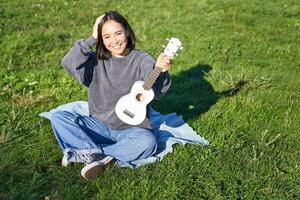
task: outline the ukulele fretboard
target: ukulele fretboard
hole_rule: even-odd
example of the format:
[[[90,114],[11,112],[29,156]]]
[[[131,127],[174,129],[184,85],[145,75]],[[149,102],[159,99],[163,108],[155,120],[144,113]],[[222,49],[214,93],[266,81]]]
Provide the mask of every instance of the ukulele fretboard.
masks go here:
[[[146,90],[150,90],[158,77],[162,70],[162,68],[160,67],[155,67],[152,71],[147,79],[143,85],[143,88]]]

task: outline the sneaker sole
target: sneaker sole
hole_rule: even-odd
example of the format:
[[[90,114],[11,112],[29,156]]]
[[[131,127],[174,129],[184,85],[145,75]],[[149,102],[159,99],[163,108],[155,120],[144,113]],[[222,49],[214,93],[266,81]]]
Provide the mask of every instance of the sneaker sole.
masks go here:
[[[103,159],[97,162],[92,163],[84,167],[81,171],[81,176],[87,180],[92,180],[96,178],[98,176],[103,173],[104,170],[108,163],[109,164],[113,159],[113,158],[109,156],[108,156]]]
[[[64,155],[61,162],[61,164],[64,168],[65,167],[69,166],[71,163],[69,162],[68,161],[66,157]]]
[[[94,179],[102,173],[105,166],[104,164],[95,162],[96,163],[93,163],[84,167],[81,171],[81,176],[87,180],[92,180]],[[95,165],[92,165],[93,164]]]

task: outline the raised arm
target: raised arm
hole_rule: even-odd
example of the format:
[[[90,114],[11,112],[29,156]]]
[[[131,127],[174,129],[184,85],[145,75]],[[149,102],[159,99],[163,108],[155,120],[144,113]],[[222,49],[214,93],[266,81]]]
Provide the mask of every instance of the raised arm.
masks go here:
[[[91,81],[92,77],[93,67],[98,64],[97,63],[97,59],[95,54],[92,50],[92,46],[95,44],[95,40],[92,36],[86,40],[81,39],[81,40],[76,41],[74,45],[67,54],[63,58],[61,63],[64,68],[77,80],[84,85],[88,87]]]
[[[92,79],[93,71],[93,67],[97,65],[98,63],[97,58],[95,52],[92,51],[92,48],[96,43],[98,35],[98,25],[100,22],[103,16],[101,16],[97,18],[93,27],[93,31],[91,36],[87,39],[81,39],[76,41],[74,45],[67,54],[63,58],[61,63],[64,68],[77,80],[84,85],[88,87]]]

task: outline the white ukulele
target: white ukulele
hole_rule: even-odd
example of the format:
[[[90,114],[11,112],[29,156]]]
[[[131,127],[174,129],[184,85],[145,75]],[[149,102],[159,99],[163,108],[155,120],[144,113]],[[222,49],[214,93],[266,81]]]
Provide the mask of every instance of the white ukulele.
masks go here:
[[[116,105],[115,110],[116,114],[119,118],[119,119],[128,124],[133,125],[137,125],[143,122],[145,118],[146,114],[146,110],[147,104],[151,102],[154,97],[154,93],[151,88],[155,82],[162,70],[163,69],[159,67],[155,67],[145,82],[143,81],[136,81],[132,87],[130,93],[120,98]],[[165,46],[164,54],[170,57],[174,56],[178,49],[182,49],[180,40],[176,38],[171,38],[166,48]],[[140,97],[143,96],[143,98]]]

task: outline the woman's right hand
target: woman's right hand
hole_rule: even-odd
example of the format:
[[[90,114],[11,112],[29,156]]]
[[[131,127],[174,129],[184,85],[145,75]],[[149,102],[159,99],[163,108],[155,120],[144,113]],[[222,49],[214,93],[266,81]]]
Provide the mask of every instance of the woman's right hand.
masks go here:
[[[97,41],[98,37],[98,25],[101,21],[104,16],[105,15],[102,15],[97,18],[93,27],[93,31],[92,35]]]

